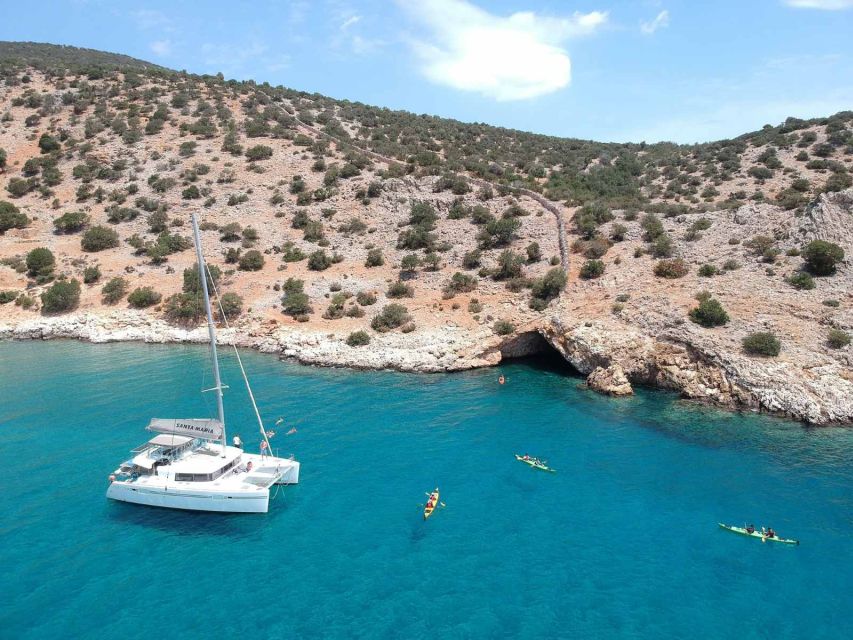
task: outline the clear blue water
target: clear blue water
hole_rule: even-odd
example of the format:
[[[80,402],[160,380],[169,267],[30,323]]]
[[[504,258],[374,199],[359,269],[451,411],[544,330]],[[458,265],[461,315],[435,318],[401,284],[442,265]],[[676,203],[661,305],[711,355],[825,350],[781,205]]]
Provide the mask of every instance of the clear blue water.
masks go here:
[[[725,413],[683,403],[670,394],[645,390],[630,400],[611,400],[580,389],[578,380],[553,367],[521,362],[500,367],[509,382],[500,388],[496,369],[443,376],[305,368],[252,352],[244,355],[263,413],[272,420],[282,415],[298,428],[296,436],[279,435],[273,443],[296,453],[303,463],[301,484],[276,498],[268,515],[223,515],[174,512],[109,502],[104,497],[109,472],[147,435],[143,428],[150,416],[208,415],[213,398],[199,395],[207,351],[200,347],[34,343],[0,343],[0,638],[191,638],[202,637],[445,638],[554,637],[601,638],[837,638],[849,633],[853,584],[853,429],[816,429],[765,417]],[[227,409],[231,426],[253,448],[258,443],[234,363],[226,355]],[[802,539],[800,548],[766,544],[719,530],[716,522],[772,524],[781,534]],[[420,515],[425,492],[438,484],[447,506],[425,524]],[[545,456],[559,473],[539,473],[513,460],[514,451]]]

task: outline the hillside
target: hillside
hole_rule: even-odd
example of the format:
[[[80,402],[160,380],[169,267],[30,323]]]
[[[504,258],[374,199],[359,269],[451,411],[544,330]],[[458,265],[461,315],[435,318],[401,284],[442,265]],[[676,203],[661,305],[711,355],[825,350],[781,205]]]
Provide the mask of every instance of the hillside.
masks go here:
[[[678,389],[686,396],[722,404],[760,408],[819,423],[853,420],[853,376],[848,334],[853,326],[850,258],[853,247],[853,111],[811,121],[793,120],[730,140],[691,146],[601,143],[551,137],[376,108],[278,87],[175,72],[124,56],[51,45],[0,42],[0,336],[167,340],[202,339],[197,288],[192,285],[189,213],[200,213],[206,254],[220,275],[217,280],[231,326],[224,337],[310,363],[419,370],[450,370],[486,365],[553,345],[600,390],[629,393],[632,382]]]

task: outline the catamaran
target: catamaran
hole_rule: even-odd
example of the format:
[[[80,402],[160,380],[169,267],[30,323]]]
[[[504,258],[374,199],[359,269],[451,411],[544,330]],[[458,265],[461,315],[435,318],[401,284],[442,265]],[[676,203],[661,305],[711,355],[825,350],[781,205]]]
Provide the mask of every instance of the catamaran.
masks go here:
[[[208,283],[216,290],[216,286],[205,265],[197,219],[193,213],[192,220],[199,275],[207,319],[214,385],[218,411],[218,418],[168,419],[152,418],[146,428],[157,435],[132,451],[133,457],[121,464],[109,477],[108,498],[125,502],[167,508],[215,512],[264,513],[268,511],[271,492],[276,485],[298,484],[300,463],[291,457],[285,458],[274,455],[247,376],[236,346],[234,350],[262,437],[259,454],[248,453],[240,446],[228,446],[222,389],[228,388],[221,383],[213,318]],[[227,327],[227,319],[220,305],[221,316]]]

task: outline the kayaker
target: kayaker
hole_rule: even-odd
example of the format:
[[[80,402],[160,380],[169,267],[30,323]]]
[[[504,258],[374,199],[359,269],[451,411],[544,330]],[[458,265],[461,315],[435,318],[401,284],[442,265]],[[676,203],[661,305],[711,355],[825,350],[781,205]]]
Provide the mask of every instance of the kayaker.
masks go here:
[[[769,527],[766,533],[766,537],[770,538],[774,538],[776,534],[775,533],[772,528],[773,527]]]
[[[747,533],[752,534],[755,532],[755,528],[753,524],[751,524],[746,527],[746,529]]]

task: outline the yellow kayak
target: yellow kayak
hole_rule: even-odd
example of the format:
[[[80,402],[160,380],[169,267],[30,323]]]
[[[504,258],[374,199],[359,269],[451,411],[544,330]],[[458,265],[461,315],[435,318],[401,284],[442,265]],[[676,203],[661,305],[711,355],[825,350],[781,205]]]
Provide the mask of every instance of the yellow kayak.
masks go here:
[[[423,517],[425,521],[430,517],[439,504],[439,491],[437,487],[435,491],[430,494],[427,502],[424,508],[424,513]]]
[[[547,466],[542,462],[536,458],[525,455],[526,456],[522,456],[518,454],[514,454],[517,460],[529,465],[533,468],[554,473],[556,473],[556,470]]]

